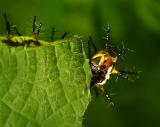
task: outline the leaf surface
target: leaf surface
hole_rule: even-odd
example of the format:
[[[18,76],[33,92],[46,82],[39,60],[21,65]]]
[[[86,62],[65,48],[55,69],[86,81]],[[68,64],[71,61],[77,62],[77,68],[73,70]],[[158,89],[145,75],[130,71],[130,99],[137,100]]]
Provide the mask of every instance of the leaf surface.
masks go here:
[[[29,47],[10,47],[0,41],[0,127],[81,127],[84,113],[87,107],[90,100],[90,92],[89,88],[90,80],[90,69],[88,60],[85,55],[82,42],[79,40],[74,38],[74,39],[59,40],[59,43],[52,44],[33,48]]]

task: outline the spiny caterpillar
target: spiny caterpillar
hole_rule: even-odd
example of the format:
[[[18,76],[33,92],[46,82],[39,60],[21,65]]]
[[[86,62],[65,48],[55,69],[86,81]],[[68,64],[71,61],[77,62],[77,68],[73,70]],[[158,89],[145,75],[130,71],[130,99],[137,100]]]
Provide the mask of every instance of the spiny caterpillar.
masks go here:
[[[8,20],[7,17],[6,12],[4,15],[6,26],[7,34],[4,36],[0,36],[0,40],[10,46],[21,46],[34,47],[42,45],[46,45],[50,43],[42,40],[39,40],[39,34],[41,30],[42,24],[43,23],[39,23],[37,26],[36,20],[36,16],[34,16],[32,29],[32,33],[31,37],[27,36],[22,36],[21,33],[20,33],[15,25],[11,25]],[[54,32],[54,28],[52,28],[51,39],[52,42],[53,40]],[[13,36],[11,33],[13,29],[16,32],[17,36]],[[69,33],[67,32],[66,32],[62,35],[61,39],[64,39],[67,34]]]
[[[121,49],[115,46],[111,45],[109,40],[110,28],[108,24],[106,39],[105,37],[105,39],[107,42],[104,50],[97,50],[96,47],[93,42],[91,36],[89,39],[88,44],[89,46],[90,47],[92,46],[95,52],[92,56],[90,48],[89,49],[90,64],[92,73],[91,88],[94,87],[96,91],[97,95],[98,94],[98,90],[103,91],[105,95],[109,101],[110,103],[110,104],[114,105],[114,103],[112,101],[110,96],[105,88],[105,86],[108,82],[110,80],[111,76],[115,75],[117,77],[122,77],[128,79],[129,79],[129,76],[136,76],[140,73],[138,72],[126,71],[118,69],[117,69],[116,65],[118,58],[122,57],[123,59],[123,55],[127,53],[130,50],[126,48],[125,48],[123,44],[123,49]]]
[[[122,77],[128,79],[130,75],[131,76],[136,76],[140,73],[139,72],[125,71],[117,69],[116,64],[119,57],[123,58],[123,55],[127,53],[130,50],[128,49],[123,47],[123,49],[122,50],[116,47],[109,44],[109,37],[110,29],[108,25],[106,40],[107,42],[104,50],[97,50],[96,47],[93,42],[91,37],[89,37],[88,44],[89,57],[91,70],[92,71],[91,88],[94,87],[96,91],[99,90],[105,93],[105,95],[111,104],[114,105],[114,104],[112,101],[110,96],[105,88],[105,86],[113,75],[114,75],[117,77]],[[12,26],[9,22],[7,18],[7,15],[6,14],[4,15],[5,19],[7,34],[4,36],[0,36],[0,40],[10,46],[21,46],[34,47],[42,45],[50,45],[50,42],[39,40],[39,34],[41,30],[42,24],[43,23],[39,23],[37,26],[36,20],[36,16],[34,16],[32,29],[32,33],[31,37],[26,36],[22,36],[20,32],[18,30],[16,26]],[[54,37],[54,28],[52,28],[51,37],[52,42],[54,40],[53,35]],[[63,40],[68,33],[68,32],[65,32],[61,37]],[[16,32],[17,36],[13,36],[12,33],[11,35],[12,29]],[[90,51],[91,46],[92,46],[94,50],[94,54],[92,56],[91,53],[91,49]]]

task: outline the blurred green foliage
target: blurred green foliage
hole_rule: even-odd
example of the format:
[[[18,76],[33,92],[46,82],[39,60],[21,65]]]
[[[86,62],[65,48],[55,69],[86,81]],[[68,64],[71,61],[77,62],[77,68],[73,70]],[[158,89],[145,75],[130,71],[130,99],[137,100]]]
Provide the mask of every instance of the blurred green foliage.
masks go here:
[[[139,79],[132,82],[124,80],[119,80],[115,83],[114,78],[107,86],[109,92],[117,94],[112,96],[113,100],[116,104],[114,109],[108,107],[105,99],[102,94],[97,98],[93,96],[92,100],[84,117],[84,126],[91,127],[98,127],[96,126],[105,127],[143,127],[160,126],[160,100],[159,102],[160,94],[160,23],[160,0],[86,0],[11,0],[1,0],[0,9],[2,15],[5,11],[9,16],[9,18],[12,23],[17,25],[20,30],[24,34],[31,35],[32,19],[35,14],[43,24],[43,29],[40,37],[44,39],[49,39],[52,25],[57,29],[57,34],[60,35],[66,30],[72,34],[78,34],[82,36],[84,40],[87,40],[88,36],[91,35],[98,48],[104,48],[105,43],[103,39],[104,33],[103,28],[109,23],[112,29],[111,34],[113,43],[120,45],[123,40],[127,47],[134,50],[134,52],[128,54],[125,61],[121,61],[124,68],[131,68],[135,66],[137,71],[138,70],[142,71]],[[4,21],[3,16],[0,19],[0,28],[1,34],[5,34]]]

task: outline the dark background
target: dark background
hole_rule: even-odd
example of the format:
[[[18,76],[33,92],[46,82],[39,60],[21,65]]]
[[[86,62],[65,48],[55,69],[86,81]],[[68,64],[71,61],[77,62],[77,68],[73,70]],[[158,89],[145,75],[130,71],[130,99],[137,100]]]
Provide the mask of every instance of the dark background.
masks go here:
[[[72,34],[79,34],[86,42],[88,36],[92,36],[95,44],[99,49],[103,49],[105,42],[102,38],[104,36],[104,32],[103,28],[109,23],[111,27],[111,34],[112,42],[117,45],[121,45],[122,40],[126,46],[135,51],[127,54],[125,61],[121,60],[121,67],[126,68],[131,68],[135,67],[135,70],[141,71],[140,77],[133,82],[126,80],[119,79],[118,81],[113,80],[107,85],[107,89],[110,93],[116,105],[114,109],[108,105],[105,97],[101,93],[98,98],[93,95],[92,100],[84,117],[83,126],[86,127],[154,127],[160,127],[160,54],[160,0],[0,0],[0,12],[2,16],[6,12],[10,21],[14,24],[16,24],[19,30],[25,35],[31,35],[33,15],[36,15],[43,24],[41,35],[41,39],[50,40],[51,27],[55,26],[57,37],[63,34],[66,30]],[[1,15],[0,22],[0,35],[5,34],[4,19]]]

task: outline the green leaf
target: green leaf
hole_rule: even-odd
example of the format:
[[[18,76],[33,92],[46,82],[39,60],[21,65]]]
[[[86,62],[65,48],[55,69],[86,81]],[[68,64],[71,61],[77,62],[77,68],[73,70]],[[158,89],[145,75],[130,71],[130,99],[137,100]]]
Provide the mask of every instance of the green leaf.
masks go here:
[[[89,103],[90,99],[90,72],[89,61],[86,57],[83,47],[83,43],[79,39],[73,38],[72,39],[60,40],[56,42],[52,42],[51,44],[37,47],[33,48],[29,47],[12,47],[8,46],[0,41],[0,127],[78,127],[82,126],[82,122],[84,113]]]

